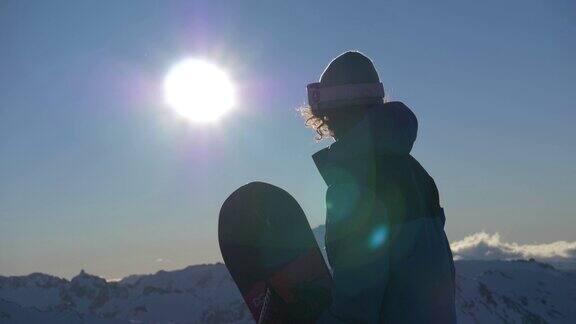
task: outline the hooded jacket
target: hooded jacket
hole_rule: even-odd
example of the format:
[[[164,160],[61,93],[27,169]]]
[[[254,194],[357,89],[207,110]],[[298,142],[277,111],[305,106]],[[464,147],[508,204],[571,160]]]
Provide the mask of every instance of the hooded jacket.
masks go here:
[[[362,121],[330,146],[314,154],[312,158],[328,187],[326,197],[326,248],[335,283],[333,313],[339,313],[338,318],[345,322],[377,322],[388,298],[393,305],[391,295],[412,294],[404,300],[425,300],[424,294],[435,295],[427,305],[437,304],[436,300],[446,300],[448,306],[433,306],[452,308],[448,312],[453,313],[453,265],[448,243],[443,231],[444,214],[439,202],[438,191],[433,179],[410,153],[417,135],[418,123],[412,111],[401,102],[389,102],[373,107]],[[430,281],[443,282],[442,287],[391,293],[391,287],[403,280],[390,278],[395,271],[401,274],[409,264],[403,261],[412,254],[427,254],[409,267],[422,267],[421,271],[430,275],[424,285]],[[438,317],[438,322],[451,322],[452,315],[443,316]],[[430,314],[421,314],[430,323],[434,323],[434,316]],[[409,320],[399,313],[397,321]],[[444,296],[438,295],[440,290]],[[400,305],[394,309],[402,309]]]

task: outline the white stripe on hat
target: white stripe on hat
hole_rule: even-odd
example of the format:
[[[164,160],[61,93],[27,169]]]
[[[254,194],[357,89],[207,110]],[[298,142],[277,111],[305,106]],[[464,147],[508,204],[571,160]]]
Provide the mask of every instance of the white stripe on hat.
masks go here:
[[[318,109],[320,104],[335,101],[362,99],[377,98],[383,98],[385,94],[382,83],[377,83],[352,84],[328,87],[321,87],[321,83],[312,83],[307,85],[308,97],[308,102],[312,109]]]

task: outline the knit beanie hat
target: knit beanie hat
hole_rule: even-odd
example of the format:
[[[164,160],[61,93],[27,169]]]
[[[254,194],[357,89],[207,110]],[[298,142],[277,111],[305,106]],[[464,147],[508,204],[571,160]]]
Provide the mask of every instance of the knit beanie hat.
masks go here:
[[[308,92],[308,100],[312,110],[321,110],[345,107],[347,106],[352,107],[362,105],[368,105],[381,103],[384,96],[384,90],[374,65],[370,59],[359,52],[353,51],[349,51],[342,54],[331,61],[322,74],[320,78],[320,82],[312,83],[307,86]]]

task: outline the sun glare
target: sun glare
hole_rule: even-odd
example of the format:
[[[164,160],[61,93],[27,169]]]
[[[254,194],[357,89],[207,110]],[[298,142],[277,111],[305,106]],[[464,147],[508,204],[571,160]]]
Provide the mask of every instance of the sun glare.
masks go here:
[[[226,73],[213,64],[197,59],[187,59],[172,67],[168,73],[164,81],[164,93],[167,104],[175,110],[180,115],[192,121],[199,122],[210,122],[218,119],[232,108],[235,102],[233,85]]]

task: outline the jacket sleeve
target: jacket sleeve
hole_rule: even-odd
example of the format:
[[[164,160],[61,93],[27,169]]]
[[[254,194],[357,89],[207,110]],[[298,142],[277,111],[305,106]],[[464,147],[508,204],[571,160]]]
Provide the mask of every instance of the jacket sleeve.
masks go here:
[[[387,280],[387,258],[382,256],[386,248],[386,237],[387,231],[384,207],[371,189],[353,182],[330,185],[326,197],[327,212],[326,219],[326,248],[334,279],[333,303],[329,310],[330,316],[345,322],[377,322],[380,314],[380,308]]]

